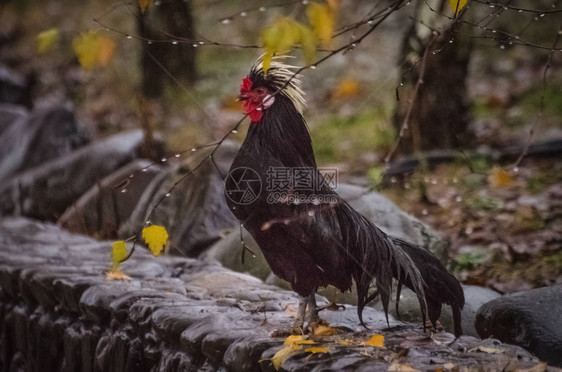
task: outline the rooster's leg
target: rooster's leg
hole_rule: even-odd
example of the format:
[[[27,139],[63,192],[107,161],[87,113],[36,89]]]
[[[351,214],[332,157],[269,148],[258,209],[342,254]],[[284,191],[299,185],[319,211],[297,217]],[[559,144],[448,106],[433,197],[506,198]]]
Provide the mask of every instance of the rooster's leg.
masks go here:
[[[308,307],[306,311],[305,319],[308,324],[309,325],[319,320],[318,312],[323,309],[318,309],[316,302],[315,295],[314,291],[312,294],[308,296]]]
[[[304,325],[307,307],[309,300],[309,296],[300,296],[298,310],[296,318],[293,324],[293,328],[302,328]]]

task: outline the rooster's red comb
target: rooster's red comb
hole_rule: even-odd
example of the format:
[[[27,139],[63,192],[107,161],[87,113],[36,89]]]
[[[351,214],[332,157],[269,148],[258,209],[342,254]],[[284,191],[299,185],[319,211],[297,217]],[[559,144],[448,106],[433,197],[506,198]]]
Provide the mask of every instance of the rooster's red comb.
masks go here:
[[[253,84],[251,80],[247,78],[244,78],[240,87],[240,92],[242,93],[246,93],[250,91],[252,87]]]

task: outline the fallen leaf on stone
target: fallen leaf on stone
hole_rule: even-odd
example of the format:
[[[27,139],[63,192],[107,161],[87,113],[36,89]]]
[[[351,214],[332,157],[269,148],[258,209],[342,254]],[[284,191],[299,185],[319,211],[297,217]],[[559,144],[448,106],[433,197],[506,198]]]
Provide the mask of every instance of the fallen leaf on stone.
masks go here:
[[[117,241],[112,244],[112,254],[113,270],[117,270],[121,262],[126,258],[127,254],[127,250],[126,245],[124,241]]]
[[[406,364],[401,364],[397,362],[393,362],[388,368],[388,371],[401,372],[414,372],[419,371]]]
[[[363,345],[377,347],[384,347],[384,337],[385,336],[376,334],[376,335],[371,336],[369,340],[363,343]]]
[[[468,352],[479,351],[487,353],[494,354],[504,353],[506,351],[502,349],[492,348],[483,346],[479,346],[476,348],[474,348],[470,350]]]
[[[317,347],[312,347],[305,349],[305,352],[313,353],[327,353],[329,352],[329,348],[328,347],[324,347],[316,346]]]
[[[314,344],[316,343],[312,340],[307,339],[307,336],[297,335],[291,335],[286,338],[284,342],[285,346],[276,353],[271,359],[272,362],[275,369],[278,370],[284,362],[286,360],[297,353],[302,350],[304,344]]]
[[[295,344],[291,344],[285,346],[276,353],[271,359],[272,362],[275,369],[278,370],[287,359],[296,354],[302,349],[302,345]]]
[[[114,270],[110,270],[105,273],[105,279],[110,280],[131,280],[131,278],[120,271],[121,270],[116,269],[112,269]]]
[[[443,363],[443,368],[449,370],[451,370],[455,368],[455,365],[453,363],[449,362],[448,362],[444,364]]]
[[[337,333],[337,329],[329,326],[323,325],[318,325],[320,326],[315,327],[312,333],[316,336],[329,336],[333,335]]]
[[[159,256],[164,246],[167,242],[168,238],[168,234],[166,230],[163,226],[153,225],[147,227],[142,230],[142,237],[148,245],[149,249],[154,256]]]
[[[307,339],[307,336],[297,335],[291,335],[286,338],[284,342],[284,345],[291,345],[296,344],[294,345],[310,344],[314,344],[316,343],[312,340]]]
[[[341,339],[343,340],[339,340],[335,341],[340,345],[347,346],[353,345],[353,341],[351,340],[345,339]]]

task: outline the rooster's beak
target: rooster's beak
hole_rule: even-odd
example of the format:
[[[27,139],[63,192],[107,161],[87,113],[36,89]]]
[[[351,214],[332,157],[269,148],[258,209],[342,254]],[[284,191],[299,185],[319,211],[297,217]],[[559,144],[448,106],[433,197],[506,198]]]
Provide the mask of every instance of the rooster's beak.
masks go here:
[[[250,98],[249,97],[249,96],[245,94],[240,94],[236,99],[236,101],[244,101]]]

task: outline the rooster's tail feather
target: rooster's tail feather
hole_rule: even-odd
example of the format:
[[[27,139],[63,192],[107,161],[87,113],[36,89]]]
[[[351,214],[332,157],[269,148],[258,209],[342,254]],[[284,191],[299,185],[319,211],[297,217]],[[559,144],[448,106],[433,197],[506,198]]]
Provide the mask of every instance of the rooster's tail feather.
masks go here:
[[[423,283],[423,295],[425,300],[427,311],[427,316],[434,326],[441,315],[442,305],[446,304],[450,305],[452,310],[454,323],[454,332],[456,336],[462,335],[461,318],[461,311],[465,302],[463,290],[457,279],[447,271],[444,266],[435,255],[428,250],[420,246],[416,245],[395,237],[389,236],[395,248],[400,250],[410,257],[416,267],[421,275]],[[416,292],[419,298],[421,294],[416,291],[416,285],[411,282],[411,278],[401,276],[398,272],[394,277],[399,281],[403,283],[415,292]],[[419,304],[422,305],[422,315],[425,323],[426,318],[423,309],[422,303]]]
[[[360,249],[356,251],[355,260],[362,263],[360,268],[354,275],[358,296],[358,315],[363,327],[362,311],[367,304],[379,296],[388,322],[388,307],[391,295],[393,277],[398,283],[398,294],[404,284],[417,294],[425,328],[427,317],[434,326],[441,315],[442,304],[448,304],[452,308],[454,324],[454,332],[456,336],[462,335],[461,318],[461,311],[464,304],[464,296],[462,288],[457,280],[446,269],[436,256],[426,249],[396,237],[386,235],[380,229],[373,227],[366,241],[360,242]],[[376,284],[376,291],[369,295],[369,288],[373,280]],[[396,312],[398,315],[399,296],[396,301]]]
[[[361,324],[365,326],[362,319],[362,314],[364,307],[379,295],[388,324],[388,308],[391,296],[393,278],[397,279],[399,289],[404,284],[415,292],[420,303],[422,314],[425,320],[427,306],[426,301],[424,279],[416,261],[403,249],[395,244],[386,234],[376,227],[362,219],[358,223],[367,223],[368,227],[364,225],[362,230],[370,232],[364,235],[360,234],[353,256],[354,261],[361,264],[355,266],[358,268],[354,274],[358,297],[358,313]],[[369,288],[374,280],[376,284],[376,291],[369,295]]]

